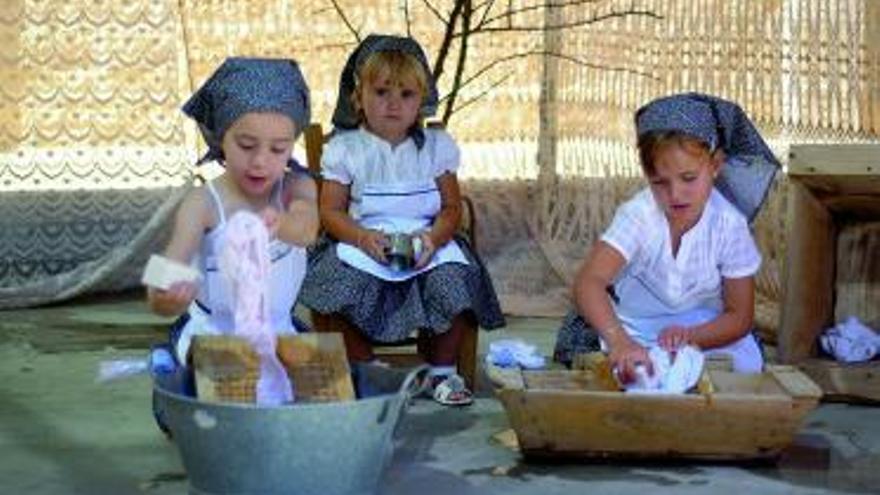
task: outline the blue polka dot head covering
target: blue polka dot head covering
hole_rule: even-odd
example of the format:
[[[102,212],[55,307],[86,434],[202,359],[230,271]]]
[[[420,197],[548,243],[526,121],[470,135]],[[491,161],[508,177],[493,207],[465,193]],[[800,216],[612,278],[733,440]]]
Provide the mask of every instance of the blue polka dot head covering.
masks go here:
[[[696,93],[686,93],[659,98],[640,108],[635,115],[637,137],[641,139],[644,135],[655,132],[679,132],[697,139],[707,144],[712,152],[722,149],[726,156],[726,161],[715,183],[716,188],[752,222],[764,202],[780,164],[745,113],[737,104],[717,97]]]
[[[425,55],[419,43],[414,38],[388,35],[379,35],[371,34],[365,38],[349,56],[340,78],[338,98],[332,119],[332,123],[337,129],[346,130],[358,128],[360,121],[360,117],[353,104],[351,97],[355,90],[357,81],[357,72],[366,60],[373,54],[379,52],[400,52],[413,55],[423,68],[426,75],[428,90],[420,109],[420,114],[423,118],[433,116],[436,112],[438,101],[438,91]]]
[[[310,122],[310,107],[309,88],[296,62],[289,59],[274,59],[233,57],[227,59],[189,100],[182,107],[183,112],[195,120],[208,146],[207,154],[199,160],[199,164],[213,160],[223,161],[221,145],[224,134],[236,119],[249,112],[276,112],[289,116],[295,124],[297,136]]]

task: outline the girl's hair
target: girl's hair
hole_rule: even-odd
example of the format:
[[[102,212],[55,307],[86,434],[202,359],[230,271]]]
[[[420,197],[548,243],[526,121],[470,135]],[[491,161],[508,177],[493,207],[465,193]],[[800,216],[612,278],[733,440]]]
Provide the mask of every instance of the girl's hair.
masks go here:
[[[360,104],[364,83],[374,83],[381,78],[387,77],[392,84],[399,85],[413,82],[421,94],[423,102],[428,94],[428,76],[423,66],[417,58],[407,53],[396,51],[379,51],[369,55],[357,70],[356,86],[351,96],[353,107],[358,113],[360,122],[364,121],[363,111]],[[417,125],[421,124],[421,116]]]
[[[658,153],[669,146],[675,145],[692,155],[703,155],[711,158],[715,154],[710,149],[708,144],[701,140],[679,131],[652,131],[644,134],[638,138],[638,146],[640,162],[643,172],[647,177],[655,174],[656,170],[654,162]]]

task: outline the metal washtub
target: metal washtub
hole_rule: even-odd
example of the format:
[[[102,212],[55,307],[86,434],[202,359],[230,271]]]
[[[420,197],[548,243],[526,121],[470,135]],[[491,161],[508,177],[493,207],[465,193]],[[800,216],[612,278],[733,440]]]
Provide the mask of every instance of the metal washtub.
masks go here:
[[[157,410],[170,429],[188,474],[190,494],[304,494],[343,495],[376,493],[378,482],[393,453],[393,433],[417,383],[416,377],[427,369],[423,366],[407,373],[376,366],[361,366],[356,369],[356,385],[361,399],[354,401],[319,403],[274,407],[262,407],[249,404],[201,402],[182,393],[184,388],[181,374],[154,375],[154,387]]]

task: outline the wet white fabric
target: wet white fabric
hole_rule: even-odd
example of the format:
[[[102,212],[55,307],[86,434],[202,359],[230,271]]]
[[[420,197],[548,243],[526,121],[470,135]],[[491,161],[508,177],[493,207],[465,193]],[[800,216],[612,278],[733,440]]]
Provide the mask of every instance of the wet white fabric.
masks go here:
[[[870,360],[880,352],[880,335],[875,331],[862,323],[857,317],[851,316],[844,321],[839,323],[833,327],[826,329],[820,337],[822,348],[840,362],[860,362]]]
[[[624,328],[631,337],[639,344],[649,349],[658,346],[657,337],[663,329],[671,325],[694,326],[708,322],[718,317],[721,312],[712,309],[699,308],[672,315],[664,315],[651,318],[643,318],[636,321],[640,326],[638,331],[624,323]],[[764,362],[761,350],[753,334],[750,332],[740,339],[725,346],[701,351],[705,356],[722,355],[732,358],[733,371],[741,373],[760,373],[763,369]],[[608,349],[605,343],[600,340],[603,351]]]
[[[658,347],[652,347],[649,351],[649,355],[653,368],[653,374],[648,374],[646,366],[639,366],[635,369],[637,378],[635,382],[626,385],[626,391],[630,393],[656,393],[679,394],[685,393],[696,385],[701,375],[705,361],[705,356],[701,351],[692,346],[685,346],[673,354]]]
[[[204,235],[199,252],[194,263],[202,274],[197,297],[187,310],[190,318],[181,332],[175,351],[180,363],[186,363],[192,337],[197,334],[215,335],[230,331],[234,326],[233,308],[220,275],[218,262],[226,234],[227,222],[222,200],[212,183],[208,182],[206,187],[212,198],[218,217],[218,224]],[[271,265],[269,294],[271,327],[278,334],[293,334],[297,331],[292,322],[290,312],[295,302],[306,272],[306,248],[288,244],[277,239],[271,239],[268,249]],[[281,209],[280,191],[276,191],[272,201]]]
[[[250,212],[241,211],[234,214],[228,221],[224,246],[220,254],[219,265],[223,281],[234,308],[234,335],[243,337],[250,343],[260,360],[260,374],[256,387],[256,402],[261,405],[277,405],[293,400],[292,388],[286,372],[276,355],[276,335],[271,326],[269,290],[270,282],[269,234],[265,225],[260,217]]]

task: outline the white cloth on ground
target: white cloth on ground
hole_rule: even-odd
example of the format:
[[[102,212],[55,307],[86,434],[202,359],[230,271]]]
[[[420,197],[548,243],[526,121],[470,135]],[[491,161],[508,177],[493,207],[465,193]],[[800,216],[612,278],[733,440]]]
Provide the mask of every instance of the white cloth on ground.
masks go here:
[[[489,350],[486,356],[487,363],[504,368],[517,366],[528,369],[544,368],[545,364],[545,358],[538,353],[537,347],[518,339],[504,339],[490,343]]]
[[[826,329],[820,337],[820,341],[822,348],[840,362],[861,362],[870,360],[880,352],[880,334],[868,327],[855,316],[851,316],[844,321],[830,328]]]
[[[626,385],[626,392],[631,393],[656,394],[681,394],[686,392],[697,384],[701,375],[705,361],[704,353],[692,346],[684,346],[673,354],[658,347],[652,347],[649,351],[649,357],[653,366],[653,374],[649,376],[646,367],[640,365],[636,369],[636,381]]]

